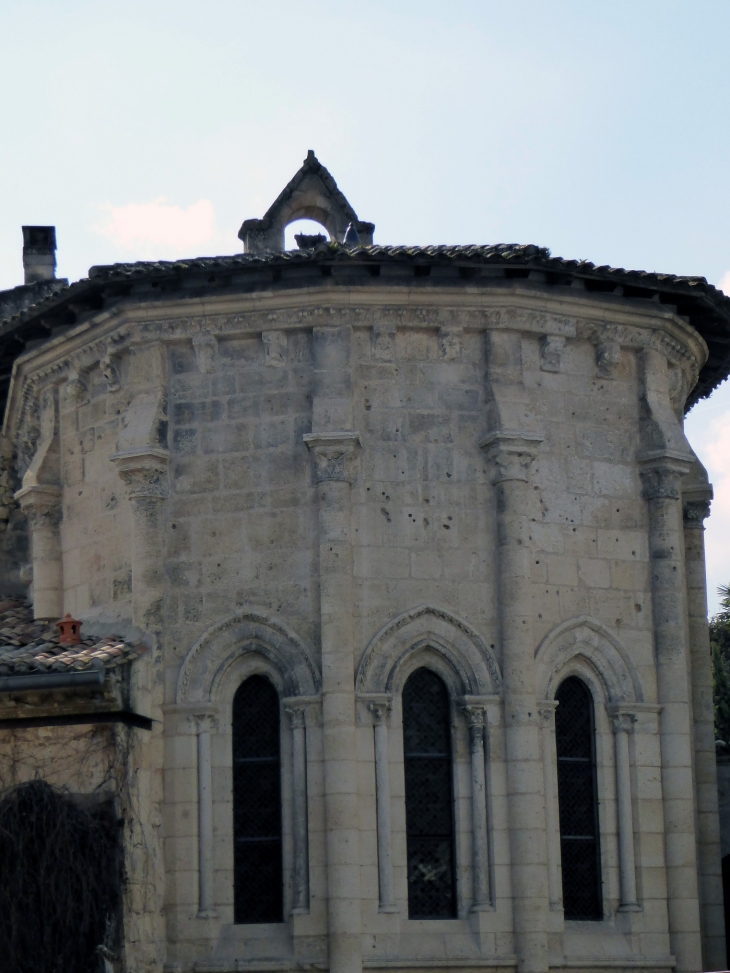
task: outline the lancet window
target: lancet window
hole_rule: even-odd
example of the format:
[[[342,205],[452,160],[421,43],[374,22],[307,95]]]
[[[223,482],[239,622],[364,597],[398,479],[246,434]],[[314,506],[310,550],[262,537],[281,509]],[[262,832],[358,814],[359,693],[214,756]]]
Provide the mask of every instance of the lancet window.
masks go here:
[[[403,719],[407,846],[408,903],[409,917],[413,919],[452,918],[456,916],[453,788],[450,705],[447,689],[440,677],[428,669],[421,668],[412,673],[405,684],[402,697]]]
[[[277,692],[269,680],[262,675],[254,675],[243,682],[234,696],[232,724],[233,736],[234,896],[234,922],[239,923],[267,923],[283,921],[282,827],[280,746],[280,706]]]
[[[571,675],[560,684],[555,697],[558,703],[555,719],[563,900],[565,919],[597,920],[602,918],[602,893],[596,773],[594,709],[591,693],[583,681]]]

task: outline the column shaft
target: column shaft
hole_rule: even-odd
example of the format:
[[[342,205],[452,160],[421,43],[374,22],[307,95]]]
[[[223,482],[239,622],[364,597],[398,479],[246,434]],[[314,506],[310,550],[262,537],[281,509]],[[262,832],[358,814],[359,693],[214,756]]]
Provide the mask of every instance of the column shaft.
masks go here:
[[[692,678],[692,703],[694,723],[695,771],[697,810],[699,884],[703,945],[703,968],[709,970],[722,969],[726,964],[726,956],[715,743],[712,675],[707,612],[704,536],[704,519],[708,516],[711,487],[705,485],[702,496],[687,496],[683,490],[685,561],[687,588],[690,654]]]
[[[379,886],[379,911],[386,912],[395,911],[395,903],[393,883],[392,854],[392,841],[388,741],[388,730],[385,718],[384,707],[372,707],[375,722],[374,731],[377,831]]]
[[[62,490],[57,486],[33,485],[22,488],[15,496],[27,517],[31,536],[31,552],[33,568],[33,608],[35,619],[59,619],[63,614],[64,597],[62,553],[60,531]]]
[[[353,460],[360,439],[355,432],[307,434],[304,440],[314,455],[319,501],[319,556],[324,772],[328,896],[329,973],[362,973],[359,830],[354,679],[353,604],[353,579],[350,496]]]
[[[470,724],[472,807],[473,844],[473,861],[474,899],[472,909],[479,910],[489,906],[489,864],[486,807],[486,782],[483,713],[481,721]]]
[[[555,701],[544,701],[539,712],[542,719],[542,748],[544,775],[546,831],[547,835],[546,844],[548,871],[549,904],[551,910],[562,910],[562,884],[560,850],[560,832],[556,785],[557,761],[555,745],[555,729],[554,718],[556,705]]]
[[[306,738],[305,717],[303,709],[290,709],[292,721],[292,756],[294,867],[294,891],[292,912],[298,914],[304,914],[309,911],[308,846],[307,772],[306,767]]]
[[[207,722],[200,722],[198,729],[197,741],[198,761],[198,807],[199,855],[199,900],[198,917],[205,918],[214,915],[213,862],[213,812],[211,746],[210,728]]]
[[[691,689],[688,676],[689,662],[686,632],[686,595],[683,558],[684,548],[680,517],[679,477],[687,468],[668,462],[642,469],[643,495],[648,502],[649,522],[649,546],[652,587],[653,620],[657,674],[658,701],[661,705],[660,732],[669,928],[671,949],[677,960],[677,973],[686,973],[702,969],[695,822],[691,706]]]
[[[511,438],[506,442],[492,441],[488,446],[498,469],[495,477],[499,563],[498,578],[505,716],[505,735],[515,940],[519,973],[541,973],[548,969],[547,936],[548,899],[543,766],[539,735],[535,688],[528,516],[529,503],[528,472],[534,455],[528,445]]]
[[[633,818],[630,767],[629,740],[633,718],[628,714],[618,714],[614,720],[618,836],[619,852],[620,905],[621,911],[633,911],[638,910],[636,883]]]

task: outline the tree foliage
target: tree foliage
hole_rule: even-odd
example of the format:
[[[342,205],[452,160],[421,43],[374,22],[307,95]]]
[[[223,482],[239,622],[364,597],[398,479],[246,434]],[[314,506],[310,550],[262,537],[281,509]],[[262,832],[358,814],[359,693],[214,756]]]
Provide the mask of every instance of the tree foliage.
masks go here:
[[[709,624],[713,675],[713,691],[715,722],[715,734],[718,747],[730,753],[730,585],[719,587],[721,598],[721,611],[711,619]]]

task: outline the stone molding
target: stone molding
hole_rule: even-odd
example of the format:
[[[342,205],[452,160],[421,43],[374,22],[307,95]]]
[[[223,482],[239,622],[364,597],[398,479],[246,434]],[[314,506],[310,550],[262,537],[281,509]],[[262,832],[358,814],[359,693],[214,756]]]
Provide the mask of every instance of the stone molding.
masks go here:
[[[359,694],[374,693],[391,693],[395,675],[404,663],[419,651],[429,647],[443,658],[455,674],[463,695],[495,695],[501,691],[501,674],[495,656],[480,635],[468,624],[454,615],[439,608],[423,605],[402,614],[384,626],[372,639],[363,653],[356,675],[356,690]]]
[[[568,675],[572,660],[582,659],[597,678],[607,702],[636,703],[643,701],[643,694],[638,674],[628,653],[615,634],[599,621],[588,616],[580,616],[560,624],[541,641],[535,652],[536,668],[536,692],[539,700],[553,699],[557,688],[557,681]]]
[[[329,481],[333,480],[352,483],[357,475],[358,455],[361,444],[360,433],[348,431],[304,434],[303,440],[312,455],[314,463],[314,476],[317,482]]]
[[[301,640],[276,617],[262,609],[249,608],[238,611],[211,626],[190,649],[180,669],[176,692],[177,704],[213,700],[216,688],[229,666],[242,655],[258,653],[270,662],[281,675],[287,696],[316,696],[321,690],[321,677],[309,650]]]

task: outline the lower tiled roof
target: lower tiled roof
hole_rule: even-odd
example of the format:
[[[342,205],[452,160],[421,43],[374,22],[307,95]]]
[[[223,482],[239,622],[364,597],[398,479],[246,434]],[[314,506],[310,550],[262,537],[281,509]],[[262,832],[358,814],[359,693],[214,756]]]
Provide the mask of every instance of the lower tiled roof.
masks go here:
[[[101,638],[89,636],[73,647],[59,645],[59,633],[54,623],[33,620],[33,606],[26,601],[5,599],[0,601],[0,676],[81,671],[98,667],[99,662],[103,663],[105,669],[111,669],[133,661],[146,651],[143,645],[112,636]]]

